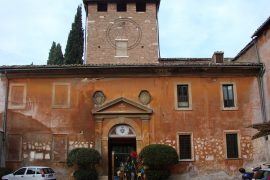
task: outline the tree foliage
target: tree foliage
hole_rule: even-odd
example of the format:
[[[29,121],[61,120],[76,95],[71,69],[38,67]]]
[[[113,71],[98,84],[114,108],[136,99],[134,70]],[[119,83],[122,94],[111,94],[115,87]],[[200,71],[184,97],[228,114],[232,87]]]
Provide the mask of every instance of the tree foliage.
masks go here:
[[[55,42],[53,42],[50,50],[48,59],[47,64],[50,65],[59,65],[64,64],[64,59],[62,51],[61,46],[58,42],[57,46]]]
[[[76,15],[75,16],[73,24],[72,22],[72,27],[69,34],[66,46],[65,53],[65,64],[83,64],[83,58],[82,60],[83,55],[84,43],[84,34],[82,24],[82,7],[80,6],[78,6]]]
[[[75,176],[76,180],[85,180],[92,179],[94,180],[98,178],[98,174],[96,170],[96,165],[100,163],[101,157],[100,153],[96,150],[91,148],[75,148],[77,149],[73,149],[68,155],[67,160],[67,164],[69,167],[74,166],[77,168],[74,173],[74,178]]]

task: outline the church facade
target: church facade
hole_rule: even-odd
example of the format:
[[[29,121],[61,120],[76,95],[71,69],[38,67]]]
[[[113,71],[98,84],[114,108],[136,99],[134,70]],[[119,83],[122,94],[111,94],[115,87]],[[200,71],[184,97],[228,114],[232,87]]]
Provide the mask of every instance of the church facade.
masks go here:
[[[128,153],[133,150],[138,152],[147,145],[156,143],[169,145],[177,150],[179,157],[179,163],[171,169],[175,177],[186,179],[216,174],[221,178],[225,178],[237,176],[238,168],[259,162],[267,161],[267,152],[261,154],[261,149],[268,143],[264,138],[252,141],[254,130],[246,127],[252,124],[267,121],[267,99],[269,90],[264,72],[269,58],[269,45],[268,20],[255,37],[261,37],[262,30],[264,40],[253,41],[234,58],[223,58],[223,52],[214,52],[212,58],[159,58],[158,21],[157,15],[160,2],[156,0],[129,0],[125,1],[109,0],[83,0],[87,16],[87,34],[84,65],[40,66],[4,66],[0,68],[1,76],[2,129],[3,143],[2,163],[8,167],[15,168],[25,165],[45,165],[53,167],[61,180],[71,178],[71,173],[65,163],[68,152],[77,147],[95,148],[102,154],[102,160],[99,169],[100,178],[111,179],[114,175],[118,165],[115,161],[120,153]],[[263,56],[258,60],[258,48]]]

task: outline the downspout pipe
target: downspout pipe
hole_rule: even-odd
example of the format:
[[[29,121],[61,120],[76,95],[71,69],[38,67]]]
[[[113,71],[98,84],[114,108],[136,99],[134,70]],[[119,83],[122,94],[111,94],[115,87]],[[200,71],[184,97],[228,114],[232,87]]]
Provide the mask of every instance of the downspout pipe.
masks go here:
[[[7,118],[8,104],[9,88],[9,81],[6,70],[4,74],[6,81],[5,98],[4,110],[3,125],[3,135],[2,142],[3,144],[1,158],[1,167],[5,167],[5,162],[6,146],[7,129]]]
[[[263,122],[267,122],[267,118],[266,109],[265,100],[264,83],[263,78],[265,71],[265,65],[263,62],[263,67],[261,69],[259,73],[259,90],[261,102],[261,106],[262,118]],[[258,61],[258,63],[262,63],[260,57],[257,45],[257,38],[256,36],[253,40],[256,52],[256,56]]]
[[[8,104],[9,88],[9,81],[6,70],[5,72],[6,84],[5,100],[4,116],[3,127],[4,132],[3,141],[7,140],[6,139],[7,129],[7,116]]]

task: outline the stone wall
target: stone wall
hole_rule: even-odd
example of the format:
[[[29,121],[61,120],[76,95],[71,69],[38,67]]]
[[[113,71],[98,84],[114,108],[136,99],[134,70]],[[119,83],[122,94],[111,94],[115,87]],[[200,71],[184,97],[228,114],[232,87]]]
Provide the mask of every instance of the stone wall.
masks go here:
[[[86,54],[87,64],[135,64],[154,63],[158,63],[158,54],[159,48],[157,36],[158,29],[157,24],[156,3],[146,3],[146,12],[136,12],[136,3],[127,3],[127,12],[117,12],[116,7],[116,3],[108,3],[108,12],[97,12],[97,4],[89,4],[88,7],[87,32],[87,50]],[[116,48],[110,45],[108,41],[108,28],[115,23],[115,20],[122,18],[126,18],[131,20],[138,24],[139,27],[142,32],[141,37],[138,37],[134,34],[130,35],[131,38],[135,37],[141,39],[136,46],[128,50],[128,57],[116,57]],[[137,33],[138,32],[127,28],[127,30],[123,34]]]

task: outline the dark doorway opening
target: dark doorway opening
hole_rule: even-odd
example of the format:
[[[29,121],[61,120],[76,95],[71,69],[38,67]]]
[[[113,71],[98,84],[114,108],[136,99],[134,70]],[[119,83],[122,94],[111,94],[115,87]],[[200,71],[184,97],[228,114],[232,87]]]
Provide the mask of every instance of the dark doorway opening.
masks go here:
[[[108,150],[109,170],[109,180],[115,179],[114,178],[114,176],[117,176],[117,172],[119,169],[121,162],[125,162],[131,151],[136,151],[136,138],[134,137],[132,138],[109,138],[108,144],[109,146]]]

